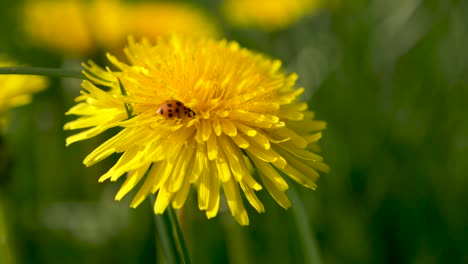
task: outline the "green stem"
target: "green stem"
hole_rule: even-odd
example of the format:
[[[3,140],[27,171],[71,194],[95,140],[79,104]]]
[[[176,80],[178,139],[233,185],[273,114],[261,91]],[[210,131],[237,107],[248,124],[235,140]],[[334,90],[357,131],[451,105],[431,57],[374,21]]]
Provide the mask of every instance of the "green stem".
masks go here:
[[[290,188],[288,192],[290,198],[293,205],[291,209],[293,213],[298,231],[298,236],[299,236],[306,263],[320,264],[321,262],[320,256],[317,247],[316,243],[312,236],[312,230],[309,221],[307,213],[303,204],[294,188]]]
[[[4,74],[27,75],[38,75],[54,77],[67,78],[73,78],[84,79],[85,77],[81,72],[69,70],[59,69],[48,68],[32,67],[0,67],[0,74]]]
[[[172,208],[169,206],[162,215],[154,215],[154,218],[160,243],[163,250],[166,261],[169,264],[176,264],[183,263],[190,264],[190,260],[186,246],[178,222],[177,218]],[[155,201],[154,195],[150,195],[152,205],[154,205]]]
[[[175,213],[173,208],[170,205],[165,211],[169,214],[169,218],[174,228],[174,232],[176,239],[175,238],[178,247],[179,253],[181,257],[182,261],[182,263],[189,264],[191,263],[190,258],[181,229]]]

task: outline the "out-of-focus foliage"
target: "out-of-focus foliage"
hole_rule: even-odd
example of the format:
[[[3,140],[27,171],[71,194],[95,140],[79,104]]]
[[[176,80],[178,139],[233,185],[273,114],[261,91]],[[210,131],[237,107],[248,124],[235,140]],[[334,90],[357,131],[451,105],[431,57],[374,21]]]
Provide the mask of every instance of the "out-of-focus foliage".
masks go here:
[[[252,29],[236,29],[221,23],[225,36],[251,48],[281,59],[288,70],[299,72],[299,81],[307,90],[305,95],[319,119],[328,120],[328,128],[324,134],[323,153],[333,171],[319,179],[317,191],[310,191],[291,183],[304,202],[323,263],[466,263],[468,259],[467,247],[468,227],[467,193],[468,181],[468,51],[468,2],[459,0],[366,0],[357,1],[338,1],[282,30],[270,33]],[[115,184],[98,184],[97,179],[115,160],[106,161],[100,166],[85,168],[80,161],[107,136],[65,148],[62,126],[67,121],[63,114],[79,91],[79,81],[55,79],[47,90],[36,96],[32,104],[16,109],[12,114],[11,123],[0,152],[2,160],[6,152],[11,162],[9,174],[1,173],[1,192],[8,217],[11,249],[19,263],[153,263],[163,258],[154,237],[155,232],[150,205],[129,209],[129,198],[117,204],[113,199]],[[298,233],[291,212],[282,209],[260,192],[260,199],[266,202],[266,214],[258,214],[250,208],[251,224],[246,228],[239,227],[231,218],[224,204],[219,217],[209,221],[198,211],[194,197],[180,214],[183,229],[194,263],[304,263],[304,257],[299,244]],[[77,68],[80,61],[61,56],[60,52],[43,50],[24,40],[17,11],[24,1],[4,1],[0,2],[0,50],[29,65],[56,67]],[[198,4],[213,16],[222,18],[222,1],[204,0],[189,3]],[[97,53],[96,61],[103,57]]]

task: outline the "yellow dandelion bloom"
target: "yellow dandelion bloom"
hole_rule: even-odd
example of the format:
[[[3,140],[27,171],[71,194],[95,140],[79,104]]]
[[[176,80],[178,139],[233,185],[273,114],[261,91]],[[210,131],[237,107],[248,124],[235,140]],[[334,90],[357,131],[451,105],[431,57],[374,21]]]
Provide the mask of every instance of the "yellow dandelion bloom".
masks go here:
[[[22,24],[26,35],[38,45],[43,45],[47,47],[61,51],[65,53],[74,55],[81,54],[86,54],[90,52],[95,48],[92,35],[89,30],[87,22],[84,15],[87,10],[83,2],[79,0],[50,1],[37,1],[29,0],[24,5],[18,18],[23,19]]]
[[[86,7],[86,13],[82,14],[85,18],[88,24],[88,29],[93,38],[95,47],[107,49],[121,49],[125,44],[128,32],[131,32],[129,21],[126,13],[127,7],[119,0],[95,0],[89,1]]]
[[[175,33],[194,36],[199,36],[212,37],[218,35],[218,30],[215,22],[206,14],[196,7],[185,3],[171,2],[151,2],[132,5],[129,5],[127,11],[127,21],[129,21],[131,31],[131,35],[138,37],[154,38]]]
[[[262,29],[268,31],[272,31],[284,28],[294,23],[300,19],[316,10],[319,6],[319,0],[245,0],[225,0],[223,4],[223,9],[226,19],[234,26],[250,28],[250,27]]]
[[[264,207],[255,194],[264,187],[282,207],[287,208],[291,205],[285,193],[288,187],[284,174],[308,188],[315,189],[319,171],[329,171],[321,156],[309,150],[320,138],[326,122],[313,120],[315,114],[307,109],[307,104],[296,99],[304,90],[295,88],[296,74],[284,74],[279,60],[272,60],[243,48],[234,42],[197,39],[174,35],[159,39],[155,45],[146,40],[139,42],[130,39],[129,46],[125,50],[129,63],[125,63],[108,54],[108,59],[118,71],[105,70],[92,62],[84,65],[89,81],[83,81],[81,94],[77,99],[77,105],[71,108],[66,114],[81,116],[63,127],[68,130],[86,129],[67,138],[67,144],[90,138],[112,127],[122,127],[121,131],[97,148],[85,158],[84,163],[88,167],[115,153],[122,153],[120,158],[112,168],[100,177],[100,182],[109,179],[114,182],[126,173],[126,179],[116,196],[119,201],[140,182],[142,183],[130,206],[136,208],[149,194],[156,194],[155,213],[160,215],[170,204],[175,209],[183,206],[192,184],[198,193],[198,206],[210,218],[217,216],[222,189],[233,217],[242,225],[248,225],[249,221],[242,199],[242,194],[258,212],[264,212]],[[250,167],[255,168],[257,173],[251,173]],[[108,87],[104,91],[97,87]]]
[[[134,3],[117,0],[66,0],[62,1],[56,0],[29,0],[22,8],[19,16],[22,20],[25,35],[37,45],[41,45],[68,55],[80,55],[89,54],[99,49],[120,50],[125,43],[128,35],[141,36],[152,38],[173,33],[185,34],[195,36],[215,36],[219,33],[213,19],[196,7],[188,4],[168,2],[151,3],[147,2]]]
[[[31,101],[32,94],[42,90],[46,87],[48,83],[45,77],[22,75],[0,75],[0,128],[6,126],[6,116],[9,109],[19,106],[27,104]],[[0,58],[0,67],[14,67],[15,63],[5,58]]]

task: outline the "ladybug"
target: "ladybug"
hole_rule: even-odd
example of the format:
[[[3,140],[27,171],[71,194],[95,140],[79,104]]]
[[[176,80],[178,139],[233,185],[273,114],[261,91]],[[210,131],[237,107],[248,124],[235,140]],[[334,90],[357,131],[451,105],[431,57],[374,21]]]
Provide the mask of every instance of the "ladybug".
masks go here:
[[[157,111],[158,114],[168,119],[182,118],[189,117],[193,117],[196,115],[194,111],[187,107],[181,102],[176,100],[166,100],[168,101],[164,101]]]

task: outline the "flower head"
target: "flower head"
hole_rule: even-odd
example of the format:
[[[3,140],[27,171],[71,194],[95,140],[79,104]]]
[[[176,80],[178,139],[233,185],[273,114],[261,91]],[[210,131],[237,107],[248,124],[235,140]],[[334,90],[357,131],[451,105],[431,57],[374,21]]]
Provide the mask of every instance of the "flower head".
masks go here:
[[[45,77],[21,75],[0,75],[0,129],[6,125],[7,113],[9,109],[19,106],[27,104],[31,101],[32,93],[34,93],[44,89],[47,85],[47,80]],[[15,66],[15,63],[7,59],[0,57],[0,67],[10,67]]]
[[[173,33],[194,36],[215,37],[218,33],[218,29],[214,21],[197,7],[186,3],[166,1],[167,2],[151,2],[129,5],[127,11],[127,19],[129,22],[132,36],[140,37],[144,36],[151,39],[155,39],[159,36],[165,36]]]
[[[259,28],[268,31],[272,31],[284,28],[294,23],[301,18],[313,12],[319,5],[319,0],[257,0],[253,1],[249,0],[225,0],[223,5],[224,13],[228,21],[235,26],[244,27],[250,27]]]
[[[270,59],[241,47],[235,42],[188,38],[175,35],[165,38],[159,38],[155,46],[146,40],[139,42],[130,39],[129,46],[125,50],[129,63],[121,62],[111,55],[107,56],[118,71],[105,70],[90,62],[85,65],[85,73],[91,81],[84,81],[82,94],[77,98],[78,104],[70,109],[67,114],[81,117],[66,124],[65,129],[87,129],[82,132],[71,136],[67,140],[67,144],[92,137],[112,127],[122,127],[121,131],[94,150],[84,161],[85,165],[90,166],[117,152],[123,155],[108,172],[101,176],[100,181],[108,180],[115,181],[127,172],[127,178],[116,196],[118,201],[139,183],[143,182],[131,203],[131,207],[137,207],[151,192],[157,196],[154,206],[155,213],[161,214],[170,203],[175,209],[183,206],[191,185],[197,190],[199,209],[205,210],[208,218],[217,216],[222,189],[232,214],[241,225],[247,225],[249,221],[242,199],[242,192],[256,211],[263,212],[265,208],[255,194],[264,187],[282,207],[288,208],[291,204],[284,192],[289,187],[282,175],[286,175],[305,186],[315,190],[318,171],[328,171],[328,166],[322,162],[322,158],[308,149],[309,144],[314,144],[322,137],[319,131],[325,128],[325,122],[313,120],[314,114],[307,110],[307,104],[296,99],[304,90],[295,88],[296,74],[284,74],[280,61]],[[98,86],[108,87],[107,91],[101,90]],[[249,167],[254,167],[257,173],[252,173]]]
[[[94,48],[94,44],[91,33],[88,28],[87,21],[84,15],[86,11],[84,3],[79,0],[51,1],[50,0],[36,1],[28,0],[20,11],[22,12],[18,17],[23,19],[22,24],[26,35],[37,44],[61,51],[68,54],[85,54],[91,52]]]
[[[217,29],[212,19],[198,8],[189,4],[169,2],[148,3],[142,2],[135,3],[118,0],[66,0],[62,1],[56,0],[29,0],[24,5],[18,17],[24,18],[23,25],[25,35],[38,44],[71,55],[78,55],[89,54],[99,49],[121,50],[129,34],[138,37],[145,36],[149,38],[153,38],[174,33],[187,34],[194,36],[217,36]]]

